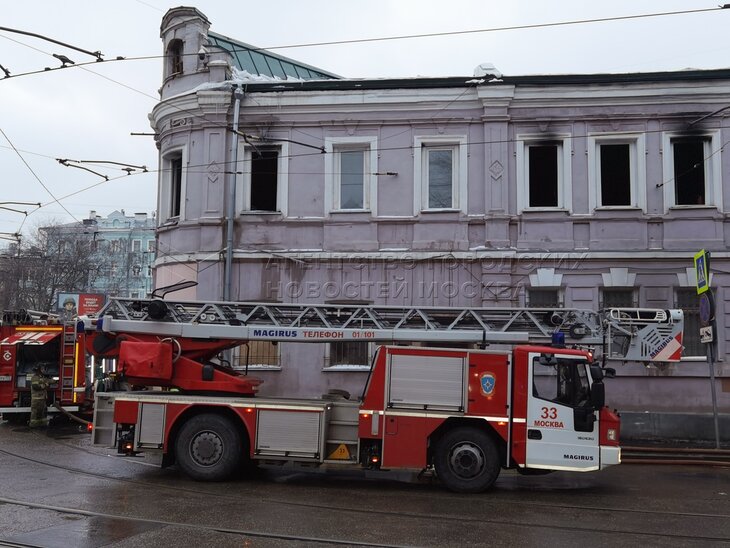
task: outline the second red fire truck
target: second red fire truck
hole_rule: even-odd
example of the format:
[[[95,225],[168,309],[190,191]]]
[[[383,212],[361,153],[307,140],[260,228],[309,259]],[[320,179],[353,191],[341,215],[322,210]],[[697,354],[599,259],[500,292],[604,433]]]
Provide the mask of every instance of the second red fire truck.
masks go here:
[[[27,422],[30,412],[30,379],[36,370],[50,379],[50,386],[47,392],[48,408],[50,413],[58,412],[55,404],[70,412],[78,412],[86,408],[86,373],[85,362],[86,354],[82,331],[77,331],[77,321],[61,322],[51,315],[23,310],[3,312],[0,322],[0,409],[3,419],[13,422]]]
[[[115,446],[122,452],[159,453],[163,465],[175,464],[196,480],[224,480],[248,462],[424,471],[432,469],[449,489],[459,492],[479,492],[491,487],[503,467],[523,472],[552,470],[595,471],[620,462],[619,417],[605,406],[603,378],[607,371],[596,360],[590,347],[602,347],[606,358],[629,361],[677,361],[682,354],[682,312],[669,310],[613,309],[601,313],[571,309],[438,308],[246,303],[113,299],[97,318],[85,319],[89,351],[99,357],[118,359],[119,372],[127,383],[146,390],[96,392],[94,443]],[[226,350],[251,340],[302,342],[351,341],[381,342],[361,397],[353,398],[339,390],[316,399],[256,397],[260,381],[225,366],[216,356]],[[482,347],[458,349],[394,345],[427,341],[432,344],[461,342]]]

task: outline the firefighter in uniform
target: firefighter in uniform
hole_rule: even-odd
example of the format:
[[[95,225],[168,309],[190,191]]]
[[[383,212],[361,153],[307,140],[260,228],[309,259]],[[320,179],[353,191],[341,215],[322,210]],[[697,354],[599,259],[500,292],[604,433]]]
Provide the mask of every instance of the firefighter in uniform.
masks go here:
[[[47,389],[50,383],[50,379],[44,375],[40,367],[37,367],[31,379],[31,410],[29,426],[34,428],[47,426],[48,422],[46,417],[47,411]]]

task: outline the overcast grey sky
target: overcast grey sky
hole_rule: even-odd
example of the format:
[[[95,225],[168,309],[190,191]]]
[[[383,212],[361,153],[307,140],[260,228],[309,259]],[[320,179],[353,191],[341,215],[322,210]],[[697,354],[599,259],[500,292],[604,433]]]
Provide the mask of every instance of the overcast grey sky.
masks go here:
[[[155,104],[161,82],[161,58],[102,63],[0,80],[0,128],[22,155],[27,167],[0,133],[0,202],[39,202],[45,205],[25,220],[23,232],[50,220],[66,222],[87,217],[91,209],[104,216],[116,209],[151,212],[156,208],[157,152],[151,137],[130,136],[130,132],[150,132],[147,115]],[[624,72],[724,68],[730,66],[730,9],[711,12],[569,26],[357,44],[283,49],[276,52],[347,77],[470,76],[477,65],[489,61],[505,74]],[[686,0],[614,0],[607,2],[568,0],[370,0],[366,1],[274,0],[264,2],[202,0],[187,3],[207,14],[213,31],[261,47],[388,36],[480,29],[717,7],[717,2]],[[106,58],[162,55],[159,28],[163,13],[182,2],[161,0],[2,0],[0,26],[41,34],[92,51],[101,51]],[[13,75],[61,65],[51,54],[62,53],[79,64],[94,58],[32,37],[0,31],[0,64]],[[55,158],[114,161],[148,166],[150,173],[128,176],[116,169],[101,170],[113,180],[105,182],[97,175],[60,165]],[[0,232],[16,232],[22,225],[24,215],[0,209]],[[63,205],[54,203],[44,184]],[[10,206],[33,211],[32,206]]]

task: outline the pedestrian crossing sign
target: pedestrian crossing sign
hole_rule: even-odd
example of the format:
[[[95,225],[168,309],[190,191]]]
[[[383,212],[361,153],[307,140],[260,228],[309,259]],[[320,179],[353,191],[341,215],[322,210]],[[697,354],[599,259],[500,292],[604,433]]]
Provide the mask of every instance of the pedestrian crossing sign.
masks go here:
[[[710,285],[710,278],[709,265],[710,253],[704,250],[700,250],[694,257],[694,261],[696,276],[697,295],[701,294],[708,290]]]

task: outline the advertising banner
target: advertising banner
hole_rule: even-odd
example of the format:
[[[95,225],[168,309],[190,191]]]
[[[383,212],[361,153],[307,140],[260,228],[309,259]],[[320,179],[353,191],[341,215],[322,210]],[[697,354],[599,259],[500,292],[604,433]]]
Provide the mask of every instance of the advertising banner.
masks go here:
[[[80,315],[92,314],[98,312],[103,306],[105,302],[105,294],[81,293],[60,293],[58,297],[58,312],[61,320],[66,321],[71,320]]]

